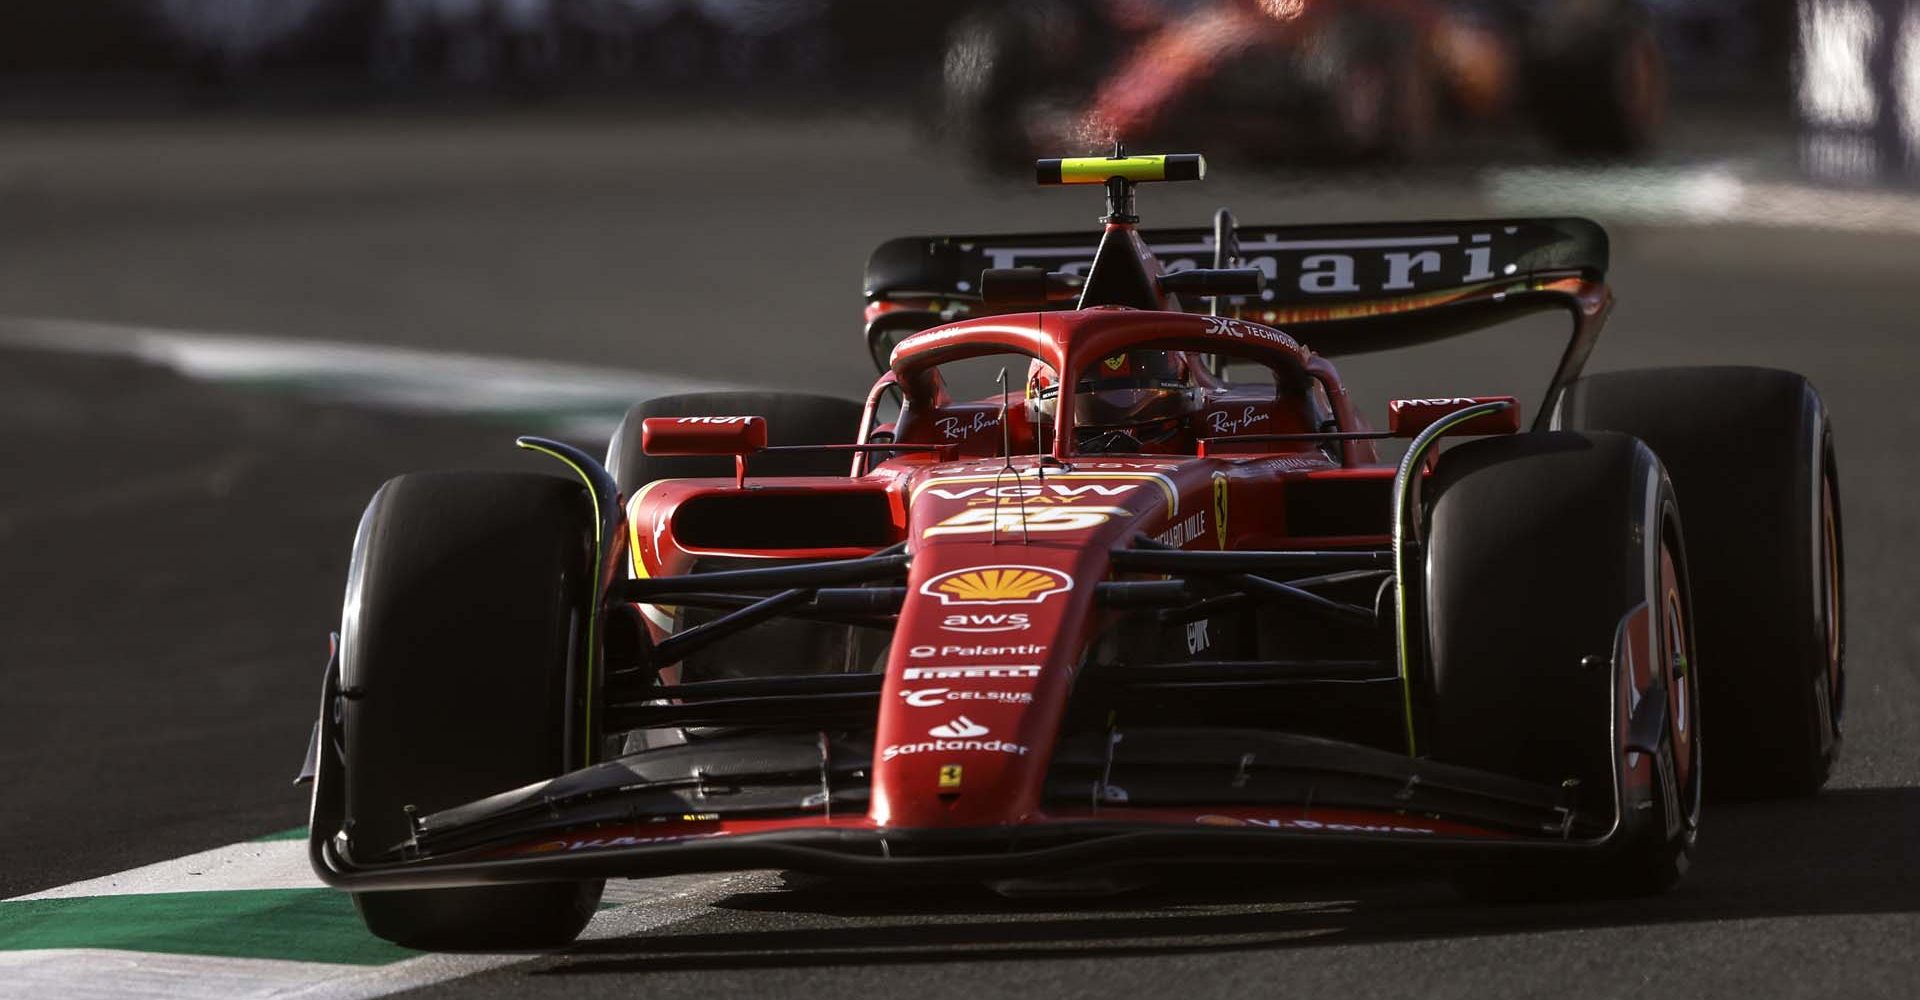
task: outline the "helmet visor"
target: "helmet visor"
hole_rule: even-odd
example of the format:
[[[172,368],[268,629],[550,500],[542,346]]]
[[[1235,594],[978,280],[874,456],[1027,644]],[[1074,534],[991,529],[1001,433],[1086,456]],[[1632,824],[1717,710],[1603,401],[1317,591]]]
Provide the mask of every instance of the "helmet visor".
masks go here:
[[[1090,429],[1136,426],[1183,416],[1192,403],[1191,385],[1170,351],[1134,351],[1097,361],[1085,371],[1076,384],[1073,402],[1075,427]]]

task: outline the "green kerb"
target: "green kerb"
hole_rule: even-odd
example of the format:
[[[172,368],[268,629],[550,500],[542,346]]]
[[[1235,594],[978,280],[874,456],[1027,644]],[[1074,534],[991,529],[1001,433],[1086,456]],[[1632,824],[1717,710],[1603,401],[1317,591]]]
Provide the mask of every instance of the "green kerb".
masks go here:
[[[79,948],[115,949],[156,953],[302,961],[367,966],[391,964],[420,954],[378,939],[365,930],[347,893],[326,889],[191,892],[12,901],[0,904],[0,951]]]

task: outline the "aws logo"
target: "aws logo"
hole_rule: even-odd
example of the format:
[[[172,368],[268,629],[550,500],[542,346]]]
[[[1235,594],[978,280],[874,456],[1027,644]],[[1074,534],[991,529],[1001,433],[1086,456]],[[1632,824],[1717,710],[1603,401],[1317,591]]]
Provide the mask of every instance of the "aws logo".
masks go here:
[[[1031,627],[1030,616],[1025,613],[984,612],[947,615],[942,619],[941,628],[948,631],[975,633],[986,633],[1027,630]]]
[[[938,598],[943,605],[982,605],[1039,604],[1055,593],[1063,593],[1073,588],[1071,576],[1048,568],[1018,565],[995,565],[948,572],[929,579],[919,588],[922,594]]]

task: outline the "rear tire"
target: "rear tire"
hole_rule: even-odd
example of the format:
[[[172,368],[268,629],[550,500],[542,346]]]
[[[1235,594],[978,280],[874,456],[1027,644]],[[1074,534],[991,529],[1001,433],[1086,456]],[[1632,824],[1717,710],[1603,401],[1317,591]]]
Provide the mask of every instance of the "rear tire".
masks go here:
[[[1711,792],[1720,796],[1753,797],[1812,794],[1826,782],[1839,751],[1845,682],[1842,533],[1832,433],[1823,402],[1804,376],[1766,368],[1704,367],[1626,371],[1586,377],[1569,386],[1555,413],[1555,427],[1616,430],[1642,438],[1660,456],[1690,514],[1688,559],[1703,586],[1697,596],[1699,644],[1710,665],[1705,696],[1714,707],[1716,759]]]
[[[863,409],[859,403],[834,397],[795,393],[763,392],[705,392],[660,397],[631,406],[609,446],[606,465],[627,500],[648,483],[658,479],[732,476],[735,469],[731,457],[647,456],[641,448],[643,420],[655,417],[758,416],[767,419],[770,446],[854,443]],[[767,454],[749,459],[749,474],[755,476],[844,476],[850,472],[852,455],[845,452]]]
[[[1431,707],[1425,747],[1434,759],[1570,788],[1577,815],[1611,821],[1617,794],[1622,807],[1615,847],[1599,858],[1569,857],[1464,871],[1458,880],[1464,892],[1482,898],[1555,898],[1648,895],[1669,889],[1685,872],[1696,837],[1699,800],[1698,698],[1691,656],[1685,560],[1675,495],[1657,459],[1644,444],[1625,435],[1546,433],[1471,442],[1445,453],[1434,478],[1427,561]],[[1669,698],[1668,724],[1655,757],[1626,753],[1626,715],[1656,688]],[[1623,621],[1645,606],[1647,632],[1622,631]]]
[[[548,778],[588,762],[584,748],[566,748],[570,719],[577,719],[574,650],[584,634],[592,564],[592,512],[579,485],[561,478],[515,473],[451,472],[402,475],[380,488],[363,516],[350,570],[342,637],[342,686],[344,693],[345,801],[349,853],[361,862],[383,858],[410,836],[407,809],[423,815]],[[594,912],[604,883],[588,881],[355,893],[356,906],[373,934],[405,946],[433,951],[556,947],[573,940]]]

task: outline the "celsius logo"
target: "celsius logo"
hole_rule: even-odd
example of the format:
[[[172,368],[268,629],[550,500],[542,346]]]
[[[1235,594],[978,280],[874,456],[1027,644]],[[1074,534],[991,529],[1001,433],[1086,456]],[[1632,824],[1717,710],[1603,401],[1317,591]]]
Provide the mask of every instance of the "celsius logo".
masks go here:
[[[1029,616],[1024,613],[975,613],[949,615],[942,620],[941,627],[948,631],[984,633],[1028,630],[1031,626]]]
[[[951,701],[984,701],[1008,704],[1031,704],[1033,696],[1030,692],[958,690],[949,688],[931,688],[927,689],[907,689],[899,692],[907,705],[915,707],[940,707]]]
[[[991,731],[988,727],[977,724],[964,715],[960,715],[947,724],[934,727],[929,730],[929,735],[946,739],[968,739],[986,735]]]
[[[1048,568],[1018,565],[996,565],[953,571],[930,578],[919,588],[922,594],[938,598],[943,605],[1039,604],[1055,593],[1063,593],[1073,588],[1071,576]]]

